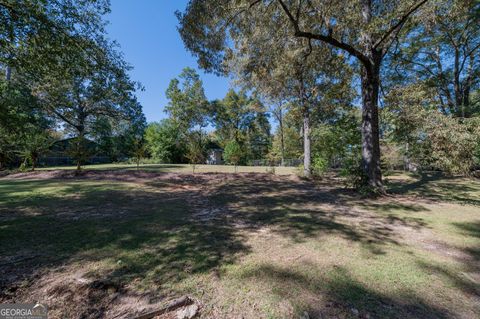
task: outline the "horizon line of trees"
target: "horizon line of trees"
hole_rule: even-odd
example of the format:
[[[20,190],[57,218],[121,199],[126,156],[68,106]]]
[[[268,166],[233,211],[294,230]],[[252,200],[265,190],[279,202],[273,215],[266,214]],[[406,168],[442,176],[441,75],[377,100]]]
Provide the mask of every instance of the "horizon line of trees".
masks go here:
[[[383,194],[382,169],[398,166],[400,161],[409,169],[437,169],[449,174],[471,175],[480,165],[480,2],[472,0],[360,0],[350,1],[234,0],[190,0],[184,12],[177,12],[180,36],[203,70],[232,77],[237,90],[230,90],[222,100],[208,101],[199,76],[193,69],[187,68],[171,82],[166,92],[168,120],[148,125],[135,94],[142,86],[128,77],[130,66],[125,62],[117,44],[106,37],[104,16],[110,11],[108,0],[0,1],[0,68],[4,74],[0,79],[0,168],[10,165],[20,158],[25,166],[34,168],[38,159],[61,134],[74,138],[68,152],[79,168],[92,153],[88,141],[94,140],[100,149],[114,161],[126,155],[138,162],[147,154],[160,161],[204,163],[207,147],[212,143],[222,146],[226,162],[237,165],[259,159],[284,161],[290,157],[302,158],[305,177],[323,173],[330,166],[340,167],[353,185]],[[269,117],[277,123],[272,133]]]

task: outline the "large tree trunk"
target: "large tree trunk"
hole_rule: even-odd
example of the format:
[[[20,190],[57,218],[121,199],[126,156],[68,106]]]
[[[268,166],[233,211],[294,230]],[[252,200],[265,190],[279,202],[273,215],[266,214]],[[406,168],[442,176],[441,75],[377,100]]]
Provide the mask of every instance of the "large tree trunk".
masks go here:
[[[362,98],[363,102],[362,109],[362,125],[361,129],[362,137],[362,165],[367,178],[367,185],[382,193],[384,191],[383,187],[380,163],[380,151],[379,128],[378,103],[380,63],[379,63],[367,70],[364,66],[362,73]]]
[[[304,107],[303,116],[303,121],[304,149],[304,176],[308,178],[312,177],[311,176],[311,147],[310,126],[310,115],[307,109],[305,108]]]

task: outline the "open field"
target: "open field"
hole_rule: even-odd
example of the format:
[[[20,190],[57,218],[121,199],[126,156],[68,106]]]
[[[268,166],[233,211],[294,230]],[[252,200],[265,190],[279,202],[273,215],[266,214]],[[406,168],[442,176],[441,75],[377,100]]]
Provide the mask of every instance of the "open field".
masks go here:
[[[158,172],[187,173],[189,174],[193,173],[193,165],[187,164],[141,164],[139,169],[143,171]],[[195,173],[235,173],[235,166],[231,165],[195,165]],[[83,166],[83,170],[137,170],[137,166],[133,164],[98,164],[96,165],[87,165]],[[241,173],[266,173],[271,171],[272,167],[260,166],[237,166],[236,172]],[[280,175],[296,174],[298,172],[298,168],[294,167],[275,167],[275,174]],[[76,169],[76,166],[58,166],[56,167],[40,168],[40,170],[72,170]]]
[[[159,307],[172,298],[187,295],[200,301],[200,318],[300,318],[306,312],[312,318],[476,318],[480,310],[480,180],[442,177],[430,175],[419,177],[396,174],[388,177],[391,196],[378,199],[366,199],[344,188],[338,179],[330,178],[314,182],[302,180],[293,175],[252,174],[188,174],[188,167],[175,168],[149,165],[139,171],[100,166],[76,176],[69,170],[54,170],[15,174],[0,178],[0,302],[42,301],[49,306],[51,318],[130,318],[135,314]]]

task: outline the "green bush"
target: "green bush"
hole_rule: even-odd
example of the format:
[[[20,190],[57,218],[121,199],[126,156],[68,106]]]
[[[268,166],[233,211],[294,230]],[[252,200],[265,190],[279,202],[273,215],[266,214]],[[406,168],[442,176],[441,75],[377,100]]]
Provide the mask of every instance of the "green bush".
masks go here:
[[[312,175],[316,177],[321,177],[327,171],[328,167],[328,160],[320,155],[318,154],[313,157],[312,162]]]
[[[243,156],[243,152],[240,145],[235,141],[233,140],[227,143],[224,149],[224,153],[223,155],[226,163],[229,164],[238,165],[241,161]]]
[[[340,175],[345,178],[346,185],[357,190],[361,192],[368,192],[368,189],[366,189],[368,178],[364,171],[362,167],[362,162],[361,157],[359,152],[355,152],[346,157],[341,170]]]

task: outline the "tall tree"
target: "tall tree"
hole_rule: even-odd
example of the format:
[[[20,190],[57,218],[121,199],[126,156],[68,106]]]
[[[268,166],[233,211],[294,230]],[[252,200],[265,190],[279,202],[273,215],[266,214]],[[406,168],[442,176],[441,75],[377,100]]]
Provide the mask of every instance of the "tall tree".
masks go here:
[[[39,98],[43,106],[49,113],[66,126],[67,130],[76,137],[77,147],[77,168],[80,169],[81,163],[81,155],[87,136],[91,132],[92,126],[99,117],[132,120],[132,115],[141,113],[141,106],[137,101],[134,94],[139,85],[130,79],[127,73],[130,67],[126,64],[122,57],[116,50],[114,45],[105,41],[98,41],[96,54],[89,57],[95,61],[91,67],[80,65],[72,69],[62,77],[56,77],[52,75],[46,78],[34,88],[35,95]],[[78,55],[83,56],[86,52],[78,52]]]
[[[265,107],[261,101],[254,95],[248,96],[245,90],[237,92],[231,88],[222,100],[218,100],[210,102],[210,110],[209,115],[211,124],[215,129],[215,134],[223,148],[231,141],[235,141],[244,152],[243,160],[252,160],[262,158],[267,154],[270,144],[270,125]]]
[[[54,71],[59,73],[67,67],[87,63],[87,59],[81,61],[70,57],[77,51],[91,52],[96,46],[91,46],[92,42],[84,41],[85,38],[96,39],[104,33],[104,23],[102,17],[110,11],[109,0],[52,0],[48,1],[28,0],[1,0],[0,5],[0,64],[4,67],[6,80],[10,80],[15,69],[21,74],[27,73],[39,79],[44,75]]]
[[[186,157],[193,166],[193,170],[195,170],[195,164],[201,163],[205,156],[205,151],[206,141],[204,129],[207,125],[207,120],[209,104],[204,94],[203,84],[197,72],[193,69],[188,67],[183,69],[181,74],[176,78],[172,79],[166,92],[166,95],[169,100],[169,104],[165,107],[165,111],[169,114],[170,118],[178,128],[183,140],[187,142],[187,152]]]
[[[290,36],[328,44],[334,48],[348,53],[361,65],[362,113],[362,150],[363,168],[367,177],[367,183],[372,188],[383,191],[380,163],[378,108],[378,98],[380,83],[380,72],[383,59],[409,19],[428,0],[392,1],[355,0],[346,2],[338,0],[332,1],[313,0],[309,1],[277,0],[264,1],[256,0],[227,1],[219,0],[191,0],[184,13],[177,13],[181,23],[180,32],[187,47],[196,55],[201,66],[209,70],[220,72],[224,71],[224,57],[232,52],[231,43],[236,45],[249,40],[258,33],[271,33],[279,29],[288,31]],[[252,25],[256,33],[250,33]]]
[[[188,67],[183,69],[180,75],[176,78],[172,79],[166,92],[166,95],[169,100],[169,102],[165,109],[170,116],[179,126],[182,129],[186,132],[194,130],[202,130],[207,124],[207,110],[208,104],[205,95],[202,82],[197,72],[193,69]]]
[[[350,85],[349,69],[343,62],[343,58],[335,55],[332,50],[324,45],[313,44],[303,39],[289,37],[285,30],[276,30],[277,35],[273,37],[264,33],[253,37],[248,41],[243,42],[237,54],[231,56],[229,63],[229,69],[233,70],[241,83],[250,88],[254,88],[267,97],[272,99],[284,99],[289,102],[289,106],[299,108],[303,123],[304,176],[311,176],[311,140],[312,116],[314,112],[323,113],[326,109],[326,97],[329,96],[329,91],[333,91],[338,84]]]
[[[254,115],[248,126],[246,133],[246,147],[248,160],[264,159],[268,153],[271,147],[271,126],[269,120],[269,115],[266,111],[262,103],[258,101],[253,103],[252,108],[254,112]]]
[[[222,144],[225,144],[231,140],[234,140],[238,143],[243,143],[245,132],[254,115],[254,113],[251,107],[252,100],[247,95],[245,91],[236,92],[235,90],[230,89],[222,100],[218,101],[213,101],[210,106],[210,113],[211,123],[214,127],[219,138]]]
[[[450,5],[446,6],[443,1],[435,1],[428,7],[428,13],[415,19],[420,22],[411,34],[404,35],[403,44],[392,58],[393,62],[402,64],[403,68],[391,68],[395,71],[393,85],[403,81],[410,85],[415,81],[422,81],[421,86],[426,85],[434,89],[436,94],[436,101],[438,108],[442,113],[464,118],[472,116],[475,112],[474,104],[471,100],[472,94],[480,85],[480,17],[474,14],[474,0],[455,0],[449,2]]]

